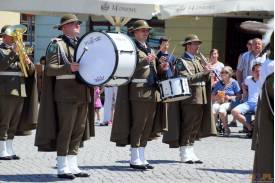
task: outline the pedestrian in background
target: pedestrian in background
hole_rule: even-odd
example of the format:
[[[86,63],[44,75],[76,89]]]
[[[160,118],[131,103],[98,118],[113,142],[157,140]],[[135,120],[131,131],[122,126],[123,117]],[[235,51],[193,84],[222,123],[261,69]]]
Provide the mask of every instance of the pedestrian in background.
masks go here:
[[[96,86],[94,89],[94,105],[96,116],[98,122],[100,122],[101,119],[100,114],[100,110],[102,107],[102,103],[100,98],[101,92],[101,91],[100,87]]]
[[[117,87],[105,87],[104,90],[104,115],[103,122],[100,123],[100,126],[107,126],[112,124],[113,120],[114,113],[115,109],[115,105],[117,93]]]

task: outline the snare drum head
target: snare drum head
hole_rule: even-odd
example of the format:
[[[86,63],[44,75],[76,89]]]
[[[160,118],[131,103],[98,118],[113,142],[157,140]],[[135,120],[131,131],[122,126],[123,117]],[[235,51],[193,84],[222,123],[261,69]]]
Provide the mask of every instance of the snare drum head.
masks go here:
[[[112,41],[106,33],[96,32],[91,32],[93,33],[88,33],[82,37],[77,47],[75,54],[75,60],[80,63],[80,68],[78,74],[81,80],[87,84],[92,86],[101,85],[107,82],[110,77],[113,73],[115,69],[117,60],[116,48]],[[84,51],[86,47],[87,51]]]

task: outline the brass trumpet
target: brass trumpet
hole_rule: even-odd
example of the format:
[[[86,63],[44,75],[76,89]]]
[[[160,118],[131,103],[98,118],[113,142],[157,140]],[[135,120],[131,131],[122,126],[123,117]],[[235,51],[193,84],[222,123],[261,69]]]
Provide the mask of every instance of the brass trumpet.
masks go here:
[[[18,53],[20,62],[20,68],[25,77],[27,78],[28,76],[29,67],[28,64],[26,64],[25,60],[27,56],[27,54],[23,41],[23,34],[27,31],[27,27],[19,24],[19,25],[10,26],[6,29],[5,34],[13,37],[15,44],[16,45],[18,49]]]

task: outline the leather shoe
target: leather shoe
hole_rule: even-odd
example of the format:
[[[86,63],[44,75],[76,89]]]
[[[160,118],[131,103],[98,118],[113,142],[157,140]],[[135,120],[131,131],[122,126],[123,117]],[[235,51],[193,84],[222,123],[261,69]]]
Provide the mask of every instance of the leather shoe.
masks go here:
[[[12,160],[19,160],[20,158],[20,157],[16,155],[12,155],[11,158],[12,156]]]
[[[148,164],[145,165],[146,169],[154,169],[154,167],[152,165]]]
[[[0,157],[0,160],[12,160],[12,156],[6,156],[4,157]]]
[[[148,169],[146,167],[146,165],[136,165],[130,164],[130,167],[134,169],[144,170]]]
[[[187,160],[189,161],[185,161],[184,163],[191,164],[195,163],[191,160]]]
[[[68,179],[72,179],[71,180],[76,178],[77,177],[73,174],[71,173],[68,173],[64,174],[58,174],[58,178]]]
[[[103,122],[99,124],[101,125],[99,126],[108,126],[108,122]]]
[[[76,177],[89,177],[90,175],[89,174],[84,172],[81,172],[73,175]]]
[[[200,160],[198,160],[193,162],[196,164],[202,164],[204,163]]]

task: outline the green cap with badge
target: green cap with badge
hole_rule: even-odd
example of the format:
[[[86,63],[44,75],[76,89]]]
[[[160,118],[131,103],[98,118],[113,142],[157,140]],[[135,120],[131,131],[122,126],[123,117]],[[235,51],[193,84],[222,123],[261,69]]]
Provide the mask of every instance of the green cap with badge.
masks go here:
[[[132,28],[131,26],[131,30],[128,30],[132,32],[133,31],[140,29],[152,29],[152,26],[151,28],[145,20],[138,20],[134,22]]]
[[[77,16],[73,14],[67,14],[63,16],[62,16],[60,20],[60,24],[53,27],[56,28],[59,30],[61,30],[62,26],[66,24],[74,22],[78,22],[79,24],[83,23],[77,18]]]
[[[198,38],[198,36],[194,34],[190,34],[186,36],[185,40],[181,42],[181,45],[184,46],[189,43],[194,42],[199,42],[201,45],[202,41]]]
[[[6,34],[5,32],[6,30],[10,25],[4,25],[1,29],[0,36],[2,36]]]

